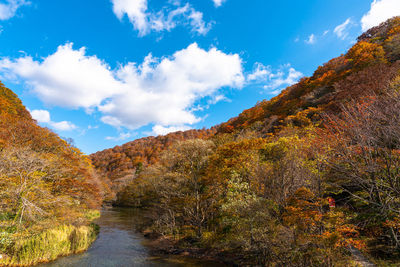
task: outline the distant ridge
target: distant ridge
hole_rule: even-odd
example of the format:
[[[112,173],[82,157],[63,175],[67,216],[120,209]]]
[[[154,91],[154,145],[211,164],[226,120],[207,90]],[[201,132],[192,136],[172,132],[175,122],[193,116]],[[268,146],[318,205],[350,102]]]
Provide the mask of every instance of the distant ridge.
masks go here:
[[[271,133],[279,131],[280,127],[289,123],[299,126],[305,126],[309,124],[320,122],[320,114],[328,112],[337,112],[340,106],[348,101],[360,98],[372,92],[377,92],[386,87],[399,72],[400,68],[400,36],[400,17],[394,17],[376,27],[372,28],[360,36],[357,43],[345,54],[331,60],[319,67],[311,77],[304,77],[297,83],[284,89],[279,95],[269,100],[263,100],[253,107],[242,112],[238,116],[208,130],[192,130],[181,132],[171,133],[165,136],[151,137],[142,138],[125,144],[91,154],[90,157],[94,165],[99,172],[113,180],[133,175],[138,166],[151,164],[157,161],[159,153],[167,148],[175,141],[197,138],[208,138],[216,134],[229,134],[237,136],[249,130],[257,133],[259,137],[264,137]]]

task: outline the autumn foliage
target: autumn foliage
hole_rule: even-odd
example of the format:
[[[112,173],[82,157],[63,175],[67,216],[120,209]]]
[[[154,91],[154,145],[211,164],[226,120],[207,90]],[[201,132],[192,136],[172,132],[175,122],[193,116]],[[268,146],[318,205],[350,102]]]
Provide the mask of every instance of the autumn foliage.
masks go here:
[[[311,77],[305,77],[269,101],[264,100],[225,123],[209,129],[171,133],[165,136],[143,138],[87,156],[49,130],[38,126],[15,94],[0,84],[0,252],[6,255],[16,254],[16,240],[36,240],[40,237],[49,235],[48,229],[55,227],[61,231],[70,233],[80,229],[85,232],[92,216],[103,202],[140,208],[146,219],[144,229],[169,240],[175,248],[203,248],[228,257],[240,265],[273,266],[349,266],[356,263],[352,254],[356,249],[378,263],[390,261],[396,265],[400,257],[400,42],[400,17],[395,17],[361,35],[355,45],[345,54],[331,60],[317,69]],[[42,253],[44,249],[29,248]]]
[[[228,256],[240,265],[275,266],[351,266],[357,263],[352,253],[357,250],[378,263],[385,261],[398,262],[400,255],[399,196],[400,166],[400,122],[398,112],[400,105],[400,19],[396,17],[364,33],[347,53],[331,60],[317,69],[311,77],[305,77],[269,101],[264,100],[234,118],[210,130],[179,132],[164,136],[145,138],[91,155],[95,167],[113,180],[115,185],[123,177],[131,177],[113,188],[117,191],[116,204],[141,208],[149,220],[145,226],[149,230],[171,239],[176,247],[203,247]],[[329,205],[329,199],[335,199],[336,205]]]
[[[41,260],[49,260],[42,254],[43,258],[35,257],[25,258],[25,262],[20,262],[23,251],[17,250],[17,245],[26,239],[28,244],[30,239],[55,227],[64,227],[64,225],[75,225],[68,228],[72,234],[74,227],[86,227],[90,222],[88,215],[100,207],[104,193],[107,192],[107,183],[97,178],[97,176],[89,158],[48,129],[43,128],[37,125],[16,95],[0,83],[0,253],[5,261],[0,263],[27,264],[27,262],[37,262]],[[33,246],[25,248],[36,252],[38,247]],[[91,241],[84,244],[86,248],[96,237],[91,235]],[[62,252],[52,251],[54,257]],[[64,249],[63,254],[74,252]],[[81,238],[89,238],[82,235]]]

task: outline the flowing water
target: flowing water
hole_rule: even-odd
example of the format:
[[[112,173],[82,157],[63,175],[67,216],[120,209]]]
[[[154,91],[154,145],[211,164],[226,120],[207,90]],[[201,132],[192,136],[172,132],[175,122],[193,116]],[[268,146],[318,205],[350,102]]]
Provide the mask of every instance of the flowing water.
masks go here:
[[[178,256],[164,256],[156,257],[151,255],[150,250],[144,244],[145,238],[135,230],[139,217],[136,210],[130,209],[111,209],[103,211],[101,216],[96,222],[100,227],[100,232],[98,238],[88,250],[83,253],[60,258],[54,262],[38,265],[42,267],[116,267],[143,266],[156,266],[179,267],[183,266],[202,267],[225,266],[219,263],[200,261]]]

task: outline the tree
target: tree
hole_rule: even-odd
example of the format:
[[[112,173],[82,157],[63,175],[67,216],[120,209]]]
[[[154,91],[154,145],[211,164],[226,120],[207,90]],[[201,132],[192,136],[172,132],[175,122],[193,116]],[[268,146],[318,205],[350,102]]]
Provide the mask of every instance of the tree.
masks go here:
[[[197,237],[201,237],[203,229],[212,214],[210,200],[206,193],[207,181],[204,176],[208,163],[209,156],[213,153],[214,146],[213,142],[199,139],[194,139],[176,143],[163,153],[159,163],[143,171],[140,176],[138,181],[151,181],[142,188],[141,193],[142,197],[149,194],[154,196],[155,200],[147,203],[153,206],[155,225],[163,232],[164,227],[174,234],[186,227],[193,228]],[[136,190],[142,186],[134,182]]]
[[[219,246],[223,248],[239,248],[243,251],[248,251],[256,261],[255,264],[265,266],[274,262],[280,262],[285,266],[287,250],[291,243],[293,238],[292,231],[280,223],[280,218],[279,205],[273,201],[264,198],[259,196],[250,188],[249,184],[236,174],[234,174],[229,181],[227,187],[228,191],[221,205],[221,210],[219,216],[220,229],[219,230]]]
[[[346,57],[353,65],[356,69],[360,69],[368,65],[380,63],[386,63],[387,61],[385,57],[385,52],[382,46],[378,44],[364,41],[360,41],[351,48],[347,53]]]
[[[268,143],[262,153],[266,167],[262,182],[264,190],[264,197],[271,199],[284,206],[286,201],[300,188],[306,186],[321,194],[321,168],[319,168],[320,160],[318,153],[313,150],[313,141],[315,137],[313,134],[313,127],[303,130],[303,137],[298,134],[296,130],[289,127],[288,131],[293,131],[286,136],[282,136],[273,142]]]
[[[204,198],[205,189],[206,185],[204,176],[208,163],[208,157],[213,153],[214,144],[210,141],[196,139],[183,142],[179,142],[173,146],[171,150],[164,154],[162,160],[166,165],[167,169],[175,175],[175,181],[179,183],[183,187],[184,197],[184,212],[190,224],[195,226],[198,238],[202,233],[202,229],[208,219],[209,205],[208,200]]]
[[[343,210],[326,210],[328,200],[316,196],[312,191],[304,187],[297,190],[291,197],[287,199],[287,205],[283,214],[283,218],[284,224],[292,229],[293,233],[293,240],[291,252],[291,262],[298,266],[347,266],[348,262],[345,256],[345,251],[349,245],[353,245],[359,249],[364,247],[364,243],[358,239],[359,234],[355,226],[349,223],[352,218]]]
[[[399,111],[400,107],[400,78],[396,78],[386,92],[379,95],[374,95],[359,103],[352,102],[343,107],[341,116],[327,116],[330,121],[328,128],[336,143],[329,165],[331,170],[330,177],[333,184],[348,194],[352,198],[354,207],[360,214],[364,214],[365,224],[365,230],[370,225],[379,225],[386,234],[387,242],[396,249],[400,249],[400,235],[399,228],[392,223],[398,221],[400,213],[400,119]]]
[[[59,212],[61,212],[60,208],[72,205],[71,199],[67,196],[54,194],[52,186],[58,176],[56,169],[52,168],[51,164],[52,158],[45,158],[41,155],[27,148],[5,148],[0,153],[0,203],[1,211],[13,217],[13,224],[20,228],[26,223],[38,222],[40,220],[54,216]]]

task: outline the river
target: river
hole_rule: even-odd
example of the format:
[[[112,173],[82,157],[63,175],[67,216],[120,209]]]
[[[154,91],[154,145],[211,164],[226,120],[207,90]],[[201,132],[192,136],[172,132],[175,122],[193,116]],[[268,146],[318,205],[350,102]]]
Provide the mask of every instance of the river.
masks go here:
[[[178,267],[186,266],[193,267],[202,267],[225,266],[220,263],[201,261],[179,256],[152,256],[149,248],[144,245],[145,239],[142,234],[138,233],[135,229],[138,222],[137,210],[115,208],[103,211],[101,217],[95,221],[100,227],[100,232],[97,239],[87,251],[83,253],[60,258],[53,262],[39,265],[42,267],[122,267],[137,266],[155,266]]]

